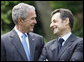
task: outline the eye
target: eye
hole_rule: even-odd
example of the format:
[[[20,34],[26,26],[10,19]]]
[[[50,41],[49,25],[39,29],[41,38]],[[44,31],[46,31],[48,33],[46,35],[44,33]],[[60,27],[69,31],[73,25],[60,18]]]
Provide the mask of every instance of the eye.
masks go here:
[[[37,17],[32,17],[31,20],[35,20],[36,18]]]
[[[54,18],[53,22],[56,23],[57,22]]]

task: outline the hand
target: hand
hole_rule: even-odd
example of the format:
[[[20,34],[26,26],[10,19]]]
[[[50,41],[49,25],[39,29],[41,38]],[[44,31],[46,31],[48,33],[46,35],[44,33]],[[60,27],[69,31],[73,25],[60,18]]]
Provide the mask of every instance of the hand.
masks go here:
[[[46,61],[48,61],[48,59],[43,60]]]

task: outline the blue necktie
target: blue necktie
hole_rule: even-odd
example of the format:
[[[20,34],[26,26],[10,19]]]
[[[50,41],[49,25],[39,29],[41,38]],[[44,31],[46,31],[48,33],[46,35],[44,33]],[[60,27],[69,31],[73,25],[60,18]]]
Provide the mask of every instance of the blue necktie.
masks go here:
[[[58,52],[59,52],[62,46],[62,44],[64,40],[63,38],[60,38],[58,42]]]
[[[30,61],[30,56],[28,48],[26,41],[26,39],[27,35],[25,34],[23,34],[22,39],[22,44],[26,53],[28,61]]]

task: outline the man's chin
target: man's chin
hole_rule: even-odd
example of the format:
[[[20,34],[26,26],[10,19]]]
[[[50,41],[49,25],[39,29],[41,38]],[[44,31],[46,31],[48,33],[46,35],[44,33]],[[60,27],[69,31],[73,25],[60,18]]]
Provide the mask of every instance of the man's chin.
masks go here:
[[[56,34],[54,31],[53,34]]]
[[[33,29],[32,29],[28,31],[27,32],[27,33],[32,32],[33,32]]]
[[[33,29],[31,29],[30,32],[33,32]]]
[[[53,32],[53,34],[57,34],[57,32]]]

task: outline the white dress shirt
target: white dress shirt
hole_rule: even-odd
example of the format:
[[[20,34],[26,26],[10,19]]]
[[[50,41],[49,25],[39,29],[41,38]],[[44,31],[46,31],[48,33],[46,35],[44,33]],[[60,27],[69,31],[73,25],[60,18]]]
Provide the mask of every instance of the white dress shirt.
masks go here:
[[[65,35],[62,37],[60,37],[64,39],[64,43],[63,41],[62,45],[63,46],[67,39],[70,37],[71,33],[70,31],[69,33]],[[59,36],[58,40],[60,38]]]
[[[16,27],[16,25],[14,28],[19,37],[21,41],[22,44],[22,38],[20,37],[24,34],[23,33],[19,31]],[[28,48],[30,54],[30,52],[29,41],[28,36],[27,34],[26,40],[26,41]],[[26,34],[28,33],[24,33]]]

